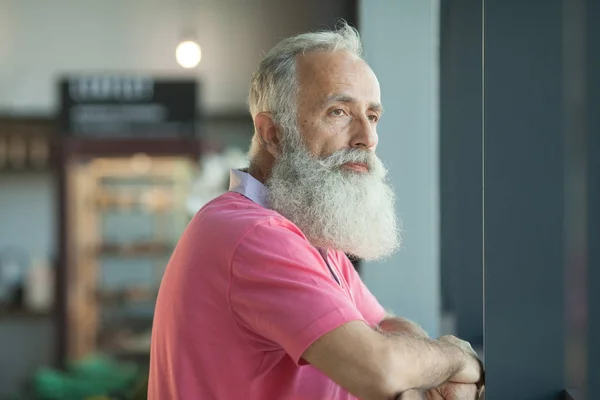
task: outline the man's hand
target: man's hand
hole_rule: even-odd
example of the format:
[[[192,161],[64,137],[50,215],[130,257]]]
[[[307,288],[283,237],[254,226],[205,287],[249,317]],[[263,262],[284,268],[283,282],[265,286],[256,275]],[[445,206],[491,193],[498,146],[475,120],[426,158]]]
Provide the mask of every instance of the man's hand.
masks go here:
[[[418,390],[410,390],[403,393],[397,400],[476,400],[480,399],[477,387],[473,384],[458,384],[449,382],[435,389],[430,390],[424,393]]]
[[[464,367],[461,371],[450,379],[451,382],[469,384],[476,383],[479,390],[483,385],[484,380],[483,373],[483,366],[477,354],[469,343],[451,335],[440,337],[438,340],[454,345],[462,350],[465,358]],[[428,337],[427,332],[422,329],[419,325],[409,320],[399,317],[395,317],[390,315],[380,322],[379,329],[384,332],[389,334],[400,333],[404,334],[408,333],[417,336]]]
[[[450,335],[437,339],[451,344],[461,349],[465,357],[465,368],[443,385],[435,389],[424,392],[417,390],[410,390],[402,394],[398,399],[407,400],[442,400],[471,400],[480,399],[483,392],[484,375],[483,365],[471,345],[467,342]],[[428,337],[428,334],[417,324],[404,318],[396,317],[390,315],[383,320],[379,325],[379,329],[384,332],[389,334],[400,333],[409,333],[417,336]]]
[[[413,389],[404,392],[398,396],[395,400],[429,400],[429,398],[425,396],[427,395],[426,394],[419,390]]]
[[[474,384],[458,384],[450,382],[428,392],[425,397],[428,400],[476,400],[480,399],[480,394],[476,385]]]
[[[469,343],[450,335],[439,338],[438,340],[452,344],[458,347],[462,350],[465,357],[465,367],[457,374],[450,379],[450,382],[457,383],[476,383],[478,390],[482,388],[484,383],[484,371],[482,362],[479,359],[477,354]]]

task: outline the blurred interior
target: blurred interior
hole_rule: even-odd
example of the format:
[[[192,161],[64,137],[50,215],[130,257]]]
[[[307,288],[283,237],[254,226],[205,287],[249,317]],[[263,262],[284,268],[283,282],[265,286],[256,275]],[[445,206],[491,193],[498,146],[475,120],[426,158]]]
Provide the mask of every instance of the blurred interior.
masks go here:
[[[162,273],[181,232],[198,208],[228,189],[229,168],[245,167],[253,126],[246,104],[249,79],[261,56],[282,38],[306,31],[334,27],[339,17],[358,27],[363,35],[365,56],[380,80],[386,114],[381,124],[379,155],[390,170],[390,180],[398,194],[398,209],[405,230],[403,251],[386,261],[354,263],[365,282],[386,308],[418,322],[433,336],[453,333],[471,342],[483,355],[484,333],[484,238],[482,75],[482,1],[445,0],[362,1],[356,0],[130,0],[126,1],[28,0],[0,0],[0,399],[116,399],[143,399],[153,308]],[[570,344],[575,381],[581,375],[587,349],[578,338]],[[580,310],[584,271],[571,275],[571,301]],[[503,158],[502,146],[488,147],[484,156]],[[574,338],[585,329],[583,316],[573,322]],[[489,204],[499,220],[512,211]],[[504,182],[499,174],[489,183]],[[496,323],[511,326],[506,320],[498,318]],[[555,287],[563,287],[562,274]]]
[[[282,38],[305,31],[335,26],[339,17],[356,24],[357,4],[353,1],[214,1],[197,0],[173,1],[83,2],[64,0],[49,2],[3,0],[0,4],[0,344],[0,398],[81,398],[121,391],[123,395],[144,395],[136,392],[148,363],[153,307],[161,276],[176,242],[191,217],[206,202],[227,190],[229,169],[247,166],[246,154],[254,128],[246,104],[249,79],[261,56]],[[122,387],[102,388],[99,383],[112,368]],[[87,375],[78,382],[73,375]]]

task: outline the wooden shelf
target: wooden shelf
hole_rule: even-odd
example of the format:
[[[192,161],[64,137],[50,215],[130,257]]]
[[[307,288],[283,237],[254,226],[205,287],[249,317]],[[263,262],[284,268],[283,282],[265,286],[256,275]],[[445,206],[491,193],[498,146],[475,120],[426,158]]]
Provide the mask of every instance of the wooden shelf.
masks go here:
[[[167,243],[153,242],[141,243],[123,244],[117,244],[105,243],[98,246],[95,250],[95,254],[99,256],[133,257],[154,256],[166,256],[171,254],[174,248],[173,244]]]
[[[9,309],[0,309],[0,322],[8,320],[17,320],[36,319],[40,319],[53,317],[54,313],[51,311],[43,312],[33,311],[22,309],[17,309],[13,310]]]
[[[54,119],[26,118],[7,118],[0,117],[0,174],[7,173],[28,173],[55,170],[54,150],[56,139],[56,132]]]
[[[129,334],[149,329],[152,325],[152,311],[158,292],[158,285],[166,260],[174,251],[176,231],[183,230],[189,221],[185,208],[185,201],[197,165],[189,158],[170,154],[169,145],[159,140],[137,142],[135,151],[147,154],[128,154],[134,149],[123,150],[123,157],[117,157],[122,150],[118,146],[134,146],[134,143],[111,141],[112,150],[95,141],[70,138],[62,149],[66,160],[62,193],[65,201],[59,203],[65,208],[63,215],[62,247],[65,254],[73,254],[69,260],[70,267],[62,270],[63,293],[69,293],[69,301],[63,296],[62,307],[67,317],[63,320],[60,336],[66,358],[76,359],[97,352],[113,352]],[[112,289],[103,286],[104,279],[120,286]],[[133,271],[123,271],[125,278],[115,268],[117,264],[119,269],[132,267]],[[127,224],[131,222],[134,226],[121,228],[119,224]],[[105,214],[105,210],[118,211],[113,215]],[[137,213],[130,221],[127,212]],[[139,218],[138,210],[146,214]],[[193,146],[186,141],[190,151]],[[162,144],[168,147],[161,151]],[[138,271],[141,279],[135,278]]]
[[[100,190],[94,197],[93,201],[98,210],[105,211],[128,211],[133,210],[157,213],[163,213],[174,210],[175,200],[173,195],[164,190],[157,190],[151,191],[147,189],[140,190],[132,190],[128,193],[123,193],[115,194],[108,190]]]
[[[182,156],[197,159],[201,152],[201,145],[199,140],[192,138],[141,139],[137,138],[117,139],[91,139],[69,138],[63,142],[63,150],[66,154],[75,155],[81,157],[99,157],[104,156],[108,157],[129,156],[138,153],[143,153],[153,156]]]
[[[133,288],[134,287],[128,289],[111,291],[112,290],[98,290],[96,296],[98,300],[105,305],[114,304],[119,304],[138,302],[142,302],[150,300],[155,300],[158,292],[158,288],[145,287]]]

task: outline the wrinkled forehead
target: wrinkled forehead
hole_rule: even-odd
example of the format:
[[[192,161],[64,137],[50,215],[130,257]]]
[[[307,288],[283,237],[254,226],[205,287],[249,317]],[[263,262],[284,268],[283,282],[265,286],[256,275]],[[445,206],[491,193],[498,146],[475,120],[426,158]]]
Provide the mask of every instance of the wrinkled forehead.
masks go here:
[[[365,61],[355,55],[345,51],[331,52],[318,51],[297,57],[297,74],[300,98],[307,101],[323,99],[335,93],[345,93],[365,102],[380,102],[380,90],[378,81],[374,73]]]

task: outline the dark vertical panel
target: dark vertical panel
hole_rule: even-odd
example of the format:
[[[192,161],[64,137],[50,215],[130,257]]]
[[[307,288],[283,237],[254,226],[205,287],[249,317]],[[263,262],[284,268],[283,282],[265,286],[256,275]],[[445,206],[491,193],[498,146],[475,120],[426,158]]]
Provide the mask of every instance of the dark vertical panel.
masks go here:
[[[564,0],[565,39],[564,46],[565,84],[565,104],[568,116],[565,132],[566,158],[566,247],[567,255],[565,267],[566,323],[567,332],[566,353],[567,385],[578,390],[576,398],[594,399],[600,388],[600,116],[600,80],[597,75],[600,65],[600,31],[597,22],[600,17],[600,4],[593,0]]]
[[[351,25],[360,30],[360,28],[358,24],[359,20],[358,16],[359,14],[359,0],[346,0],[345,5],[346,3],[345,17],[346,21]]]
[[[566,384],[569,388],[577,388],[581,390],[585,387],[586,377],[587,340],[585,307],[587,272],[587,184],[586,180],[587,158],[586,84],[585,13],[585,0],[570,0],[563,2],[563,70],[565,117],[565,197],[565,243],[564,287],[565,293],[565,354]]]
[[[457,44],[456,35],[453,34],[452,12],[454,4],[454,0],[441,1],[440,18],[440,126],[440,242],[441,288],[442,311],[446,313],[455,311],[456,305],[454,285],[455,267],[452,242],[450,239],[452,231],[450,227],[455,226],[455,208],[452,204],[448,189],[457,184],[454,178],[457,174],[451,155],[456,151],[452,146],[457,142],[449,140],[450,125],[454,114],[452,108],[455,103],[451,101],[452,93],[456,91],[454,81],[454,74],[451,68],[454,62]]]
[[[442,297],[445,311],[450,311],[456,318],[456,335],[478,346],[483,343],[483,314],[482,227],[482,45],[482,0],[447,0],[441,2],[440,112],[441,257]]]
[[[562,0],[523,1],[519,0],[485,0],[484,101],[484,124],[485,134],[484,169],[485,294],[485,357],[487,369],[487,400],[526,399],[553,399],[564,389],[563,252],[564,139],[563,135],[564,117],[562,81]]]
[[[346,22],[360,31],[359,22],[359,9],[360,5],[358,0],[345,0],[344,18]],[[350,257],[351,262],[355,269],[360,275],[361,272],[361,260],[357,258]]]
[[[57,138],[53,145],[54,159],[57,171],[56,176],[57,204],[57,237],[58,253],[55,276],[55,299],[56,331],[57,333],[55,363],[58,368],[64,368],[67,362],[68,332],[68,299],[67,295],[68,289],[67,285],[68,271],[68,253],[69,249],[68,238],[68,231],[67,214],[69,197],[67,193],[67,158],[63,147]]]
[[[587,84],[588,92],[587,105],[589,126],[587,131],[588,137],[588,248],[588,367],[588,391],[590,399],[600,395],[600,78],[599,74],[600,68],[600,3],[596,0],[587,0],[587,33],[588,75]]]

